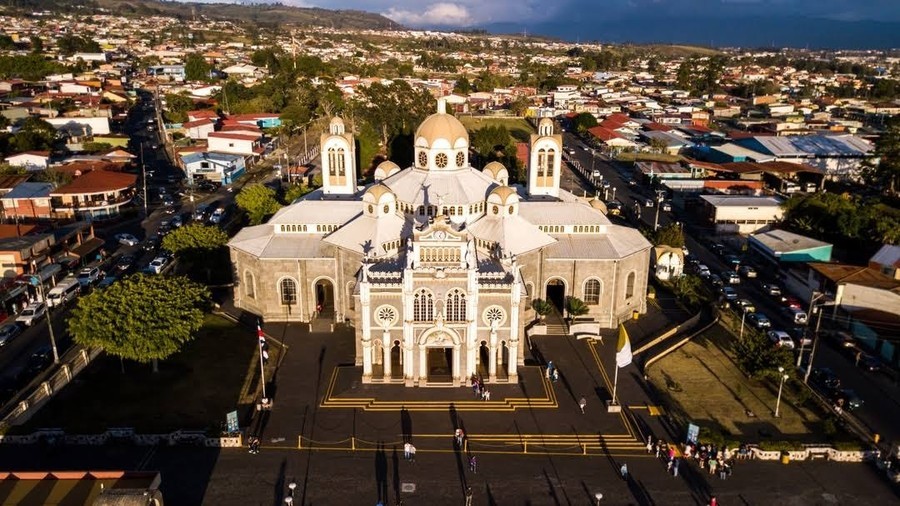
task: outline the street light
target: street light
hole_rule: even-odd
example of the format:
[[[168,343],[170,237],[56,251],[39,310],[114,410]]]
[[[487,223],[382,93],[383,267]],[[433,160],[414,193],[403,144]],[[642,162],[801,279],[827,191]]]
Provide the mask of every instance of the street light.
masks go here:
[[[288,486],[288,487],[290,491],[290,497],[292,497],[294,496],[294,492],[297,486],[296,482],[292,481],[291,481]]]
[[[821,312],[821,308],[814,306],[815,302],[825,296],[825,294],[814,290],[811,295],[809,307],[807,314],[808,318],[812,316],[814,309]],[[798,368],[801,366],[803,354],[805,350],[805,339],[801,338],[801,345],[796,365]],[[809,321],[807,318],[807,327],[804,331],[804,337],[809,334]]]
[[[594,498],[596,499],[597,506],[599,506],[601,501],[603,498],[603,494],[599,492],[598,492],[594,494]]]
[[[289,496],[284,498],[284,503],[289,506],[292,505],[293,501],[293,497],[292,497]]]
[[[616,187],[612,187],[612,200],[614,201],[615,199]]]
[[[41,301],[46,305],[46,316],[54,364],[59,364],[59,356],[54,333],[52,323],[52,317],[49,304],[45,298],[43,284],[38,276],[30,276],[29,282],[38,289]]]
[[[784,383],[788,379],[789,375],[784,373],[785,369],[780,365],[778,368],[781,378],[776,405],[774,416],[777,418],[781,415],[779,415],[780,404]]]
[[[745,307],[742,311],[741,324],[740,331],[740,335],[739,336],[741,340],[743,337],[745,322],[745,317],[747,312]]]

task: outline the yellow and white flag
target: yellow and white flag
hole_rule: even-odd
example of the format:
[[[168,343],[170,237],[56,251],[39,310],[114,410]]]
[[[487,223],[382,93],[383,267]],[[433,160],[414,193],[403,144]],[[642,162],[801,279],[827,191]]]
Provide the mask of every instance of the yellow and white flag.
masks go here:
[[[616,364],[619,368],[624,367],[632,363],[632,350],[629,337],[623,324],[620,324],[616,353]]]

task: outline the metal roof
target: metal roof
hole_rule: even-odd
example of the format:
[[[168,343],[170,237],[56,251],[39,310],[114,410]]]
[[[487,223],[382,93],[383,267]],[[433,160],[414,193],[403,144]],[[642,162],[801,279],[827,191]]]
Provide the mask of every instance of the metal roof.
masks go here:
[[[807,136],[788,136],[784,137],[760,136],[734,141],[738,144],[748,149],[760,151],[779,157],[855,157],[872,156],[874,149],[873,145],[862,138],[852,135],[831,136],[821,135],[809,135]]]

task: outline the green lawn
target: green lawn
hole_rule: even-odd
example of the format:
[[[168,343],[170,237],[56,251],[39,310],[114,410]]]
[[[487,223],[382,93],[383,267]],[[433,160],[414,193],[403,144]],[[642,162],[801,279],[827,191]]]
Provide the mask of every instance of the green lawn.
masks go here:
[[[805,440],[821,440],[822,414],[812,401],[802,397],[802,390],[786,387],[780,409],[780,418],[774,418],[777,388],[766,381],[748,379],[739,369],[734,360],[730,343],[735,337],[722,326],[717,325],[652,366],[648,373],[651,381],[666,400],[669,411],[683,422],[690,421],[700,426],[724,432],[744,441],[757,441],[770,437],[780,437]]]
[[[18,432],[28,433],[39,427],[61,427],[69,433],[100,433],[111,427],[133,427],[138,433],[166,433],[179,428],[201,430],[224,421],[227,412],[238,409],[241,416],[250,408],[258,381],[258,360],[255,331],[210,314],[195,340],[187,345],[183,351],[159,363],[159,373],[152,373],[151,365],[125,361],[125,374],[121,373],[119,358],[102,355],[35,415],[26,425],[16,428]],[[270,365],[277,362],[277,346],[270,346]]]
[[[459,119],[470,133],[481,128],[488,126],[503,126],[508,129],[514,142],[527,142],[534,130],[529,122],[522,118],[484,118],[478,117],[464,116]]]

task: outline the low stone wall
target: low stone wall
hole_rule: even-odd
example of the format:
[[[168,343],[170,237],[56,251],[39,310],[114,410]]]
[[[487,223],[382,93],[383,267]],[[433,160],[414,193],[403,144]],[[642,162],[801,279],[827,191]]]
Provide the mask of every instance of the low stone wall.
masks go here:
[[[171,445],[187,445],[224,448],[242,447],[243,439],[241,434],[218,437],[208,437],[204,431],[185,431],[181,430],[166,434],[136,434],[132,428],[117,428],[108,430],[101,434],[65,434],[61,429],[40,429],[31,434],[25,435],[0,435],[0,444],[25,445],[47,441],[56,444],[81,445],[102,445],[110,443],[132,444],[140,446]]]
[[[762,450],[755,446],[750,447],[753,458],[761,460],[780,460],[785,453],[791,461],[800,461],[807,460],[824,455],[828,460],[838,462],[860,462],[872,460],[878,457],[878,452],[873,450],[867,450],[851,451],[839,450],[823,445],[814,445],[801,450],[792,450],[784,452],[777,450]]]

